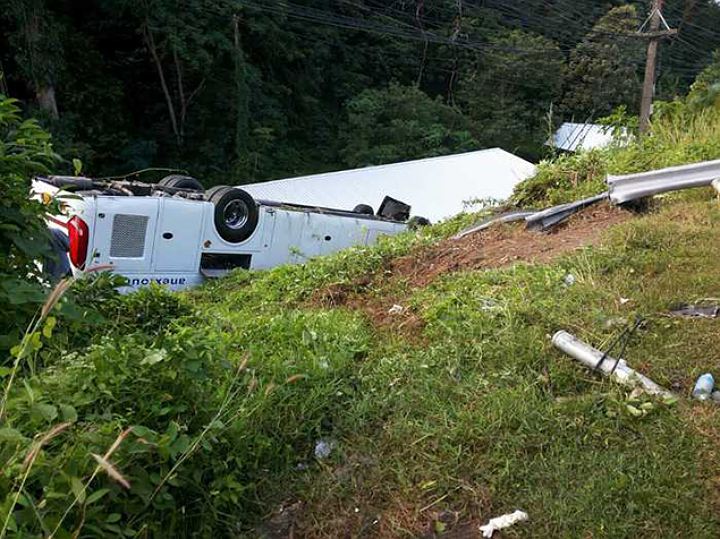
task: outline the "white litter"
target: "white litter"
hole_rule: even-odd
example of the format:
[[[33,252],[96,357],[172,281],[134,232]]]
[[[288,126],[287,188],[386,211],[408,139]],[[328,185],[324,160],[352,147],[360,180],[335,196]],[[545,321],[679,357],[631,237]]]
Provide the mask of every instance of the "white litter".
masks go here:
[[[566,286],[570,286],[574,285],[576,281],[576,277],[572,274],[567,274],[564,278],[564,282]]]
[[[499,517],[493,518],[486,524],[480,527],[480,530],[485,538],[491,538],[495,531],[497,531],[509,527],[517,523],[529,519],[528,514],[517,509],[515,512],[503,515]]]
[[[629,298],[625,298],[621,297],[620,300],[620,305],[624,305],[630,302],[632,300]]]
[[[314,453],[315,457],[319,460],[321,460],[329,457],[331,453],[335,448],[337,444],[334,440],[321,439],[317,441],[315,446]]]
[[[720,178],[716,179],[711,182],[711,186],[716,190],[719,196],[720,196]]]
[[[395,304],[388,310],[388,314],[393,315],[397,315],[402,314],[405,310],[403,306],[396,304]]]

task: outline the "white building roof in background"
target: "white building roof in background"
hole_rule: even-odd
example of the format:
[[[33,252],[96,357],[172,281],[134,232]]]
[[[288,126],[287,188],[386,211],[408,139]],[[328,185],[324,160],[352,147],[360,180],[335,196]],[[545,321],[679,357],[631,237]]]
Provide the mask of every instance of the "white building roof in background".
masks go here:
[[[607,126],[587,123],[572,123],[566,122],[560,127],[547,144],[562,150],[572,152],[606,147],[613,142],[613,129]]]
[[[494,148],[485,150],[399,163],[243,185],[239,186],[257,199],[351,210],[358,204],[370,204],[376,212],[386,195],[412,205],[412,215],[424,216],[434,222],[453,216],[469,208],[464,203],[472,200],[492,198],[501,200],[509,197],[517,184],[535,174],[535,165],[501,149]]]

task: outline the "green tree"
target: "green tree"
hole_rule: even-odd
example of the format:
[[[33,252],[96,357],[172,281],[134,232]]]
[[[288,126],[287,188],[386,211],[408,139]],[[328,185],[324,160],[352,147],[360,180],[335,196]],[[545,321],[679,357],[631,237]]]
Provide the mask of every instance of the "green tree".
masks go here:
[[[7,0],[5,15],[13,21],[15,31],[10,33],[9,41],[15,52],[15,60],[20,69],[25,80],[34,93],[38,106],[53,118],[57,119],[59,115],[56,94],[56,85],[63,65],[62,38],[64,28],[56,16],[49,11],[45,0]]]
[[[720,48],[713,53],[713,62],[700,73],[691,88],[688,98],[688,102],[691,106],[698,107],[702,107],[713,106],[720,107]]]
[[[343,161],[346,165],[354,167],[401,161],[478,149],[478,143],[470,133],[468,120],[457,110],[445,104],[439,99],[433,99],[414,86],[404,86],[393,84],[385,89],[366,90],[350,101],[347,106],[347,121],[341,132],[343,147],[341,153]]]
[[[479,55],[473,65],[461,72],[458,94],[458,102],[472,120],[475,136],[485,146],[499,146],[531,158],[536,158],[541,154],[544,141],[547,137],[545,117],[552,104],[560,98],[564,69],[564,58],[559,48],[553,41],[539,35],[516,31],[495,38],[493,47]]]
[[[641,63],[643,42],[630,34],[637,31],[639,21],[636,8],[631,4],[612,9],[598,21],[591,31],[571,53],[561,110],[568,117],[573,116],[581,120],[591,119],[610,114],[617,106],[625,105],[631,110],[636,110],[639,100],[640,84],[637,65]]]
[[[9,347],[15,343],[37,307],[44,299],[44,292],[36,262],[48,253],[49,238],[43,216],[46,209],[39,202],[30,199],[29,178],[36,174],[47,172],[49,167],[57,161],[50,142],[50,136],[34,120],[22,120],[17,102],[0,94],[0,190],[3,195],[0,199],[0,245],[3,255],[0,259],[0,303],[3,307],[0,317],[0,353],[6,352]]]

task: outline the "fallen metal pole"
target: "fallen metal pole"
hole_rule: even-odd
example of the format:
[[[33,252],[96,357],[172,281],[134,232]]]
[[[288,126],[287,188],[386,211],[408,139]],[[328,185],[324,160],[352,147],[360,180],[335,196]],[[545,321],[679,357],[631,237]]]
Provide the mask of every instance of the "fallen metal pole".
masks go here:
[[[647,393],[669,398],[675,395],[657,384],[653,381],[629,367],[624,359],[616,359],[605,355],[602,351],[598,350],[578,339],[569,333],[561,330],[552,337],[552,342],[555,347],[577,360],[590,369],[596,369],[607,376],[613,376],[618,382],[628,385],[641,385]]]

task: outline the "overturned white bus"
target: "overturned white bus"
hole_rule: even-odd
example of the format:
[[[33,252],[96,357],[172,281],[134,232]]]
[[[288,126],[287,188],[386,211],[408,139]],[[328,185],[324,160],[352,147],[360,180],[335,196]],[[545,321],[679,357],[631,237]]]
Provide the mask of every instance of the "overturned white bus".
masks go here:
[[[106,267],[128,279],[129,290],[155,282],[176,290],[200,284],[207,278],[222,276],[234,268],[263,269],[289,263],[299,263],[355,245],[370,245],[380,236],[403,232],[412,223],[427,224],[423,218],[409,219],[410,206],[387,196],[376,214],[370,206],[361,203],[352,210],[303,206],[255,199],[239,187],[219,186],[205,190],[197,180],[187,176],[171,175],[156,183],[129,181],[104,181],[81,177],[54,176],[38,177],[33,183],[33,193],[47,202],[58,200],[62,214],[47,217],[61,260],[58,271],[77,275],[97,267]]]

